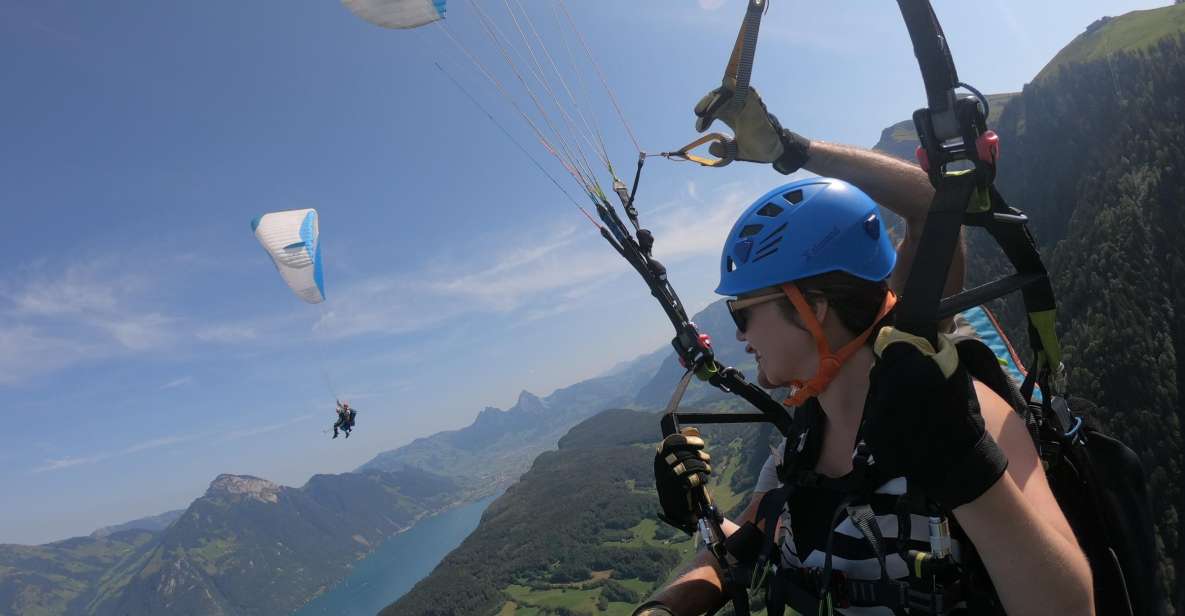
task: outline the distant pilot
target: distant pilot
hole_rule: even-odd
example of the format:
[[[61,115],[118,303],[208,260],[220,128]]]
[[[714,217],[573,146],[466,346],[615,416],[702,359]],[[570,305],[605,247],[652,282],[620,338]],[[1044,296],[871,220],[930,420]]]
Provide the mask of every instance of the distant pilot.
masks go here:
[[[333,425],[333,438],[336,439],[339,435],[339,429],[344,433],[346,438],[349,438],[355,422],[356,411],[349,406],[348,402],[337,401],[336,411],[338,416],[337,422]]]

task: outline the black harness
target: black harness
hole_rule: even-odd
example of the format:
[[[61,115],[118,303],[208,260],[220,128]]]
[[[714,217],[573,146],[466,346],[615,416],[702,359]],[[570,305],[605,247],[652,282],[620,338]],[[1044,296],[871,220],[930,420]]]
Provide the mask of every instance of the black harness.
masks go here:
[[[831,614],[835,608],[879,606],[889,608],[896,614],[947,614],[960,605],[978,605],[977,613],[998,613],[995,595],[980,568],[973,548],[956,524],[948,526],[949,515],[937,509],[921,495],[909,492],[899,495],[876,493],[877,489],[893,478],[880,472],[858,436],[851,473],[835,479],[813,471],[821,454],[824,416],[815,398],[797,409],[777,473],[782,486],[766,493],[759,504],[755,523],[747,523],[734,548],[738,554],[755,554],[751,565],[756,569],[768,568],[772,575],[753,576],[765,580],[766,606],[770,616],[781,616],[788,607],[802,614]],[[823,566],[810,567],[782,562],[780,548],[781,535],[773,532],[792,497],[809,497],[809,491],[829,491],[841,496],[827,527]],[[832,568],[836,524],[846,515],[858,530],[878,561],[880,573],[878,580],[854,579]],[[910,548],[914,514],[929,517],[929,550]],[[897,539],[890,542],[881,531],[876,515],[894,514],[897,521]],[[892,552],[907,565],[908,575],[900,580],[889,577],[886,559]],[[953,536],[963,549],[960,561],[956,561],[951,550]],[[979,341],[967,341],[988,351]]]

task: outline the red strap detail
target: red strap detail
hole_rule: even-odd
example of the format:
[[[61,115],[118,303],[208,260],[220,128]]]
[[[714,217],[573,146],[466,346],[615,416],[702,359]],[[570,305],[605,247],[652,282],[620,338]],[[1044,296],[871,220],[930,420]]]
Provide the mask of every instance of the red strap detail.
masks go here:
[[[927,151],[922,146],[918,146],[915,151],[915,156],[922,170],[928,173],[930,167],[928,155]]]
[[[806,381],[791,381],[796,391],[782,403],[788,406],[799,406],[811,398],[820,395],[836,377],[845,362],[862,347],[874,329],[896,304],[897,298],[892,290],[888,290],[877,316],[870,327],[848,343],[837,352],[833,353],[820,324],[814,316],[814,312],[797,286],[792,283],[786,283],[781,287],[796,309],[815,341],[819,357],[819,365],[815,375]]]
[[[977,153],[979,160],[993,164],[996,164],[1000,156],[1000,141],[998,136],[994,131],[988,130],[980,135],[976,141]]]

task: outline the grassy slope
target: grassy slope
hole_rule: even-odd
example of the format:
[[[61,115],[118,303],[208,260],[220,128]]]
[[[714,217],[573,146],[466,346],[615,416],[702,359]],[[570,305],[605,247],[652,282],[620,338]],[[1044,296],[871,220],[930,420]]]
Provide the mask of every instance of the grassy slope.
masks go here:
[[[138,559],[155,544],[157,533],[143,530],[129,530],[102,537],[81,537],[39,546],[0,545],[0,614],[19,614],[33,616],[73,613],[81,612],[90,597],[104,592],[119,581],[112,578],[112,572],[119,571]]]
[[[1089,29],[1064,48],[1043,68],[1034,81],[1048,77],[1063,66],[1095,60],[1120,51],[1134,52],[1148,48],[1162,38],[1185,30],[1185,5],[1174,5],[1154,9],[1130,12]]]
[[[597,608],[597,600],[603,592],[600,582],[606,577],[594,574],[587,582],[574,584],[552,584],[548,589],[534,589],[520,585],[511,585],[504,590],[511,599],[502,606],[499,616],[532,616],[542,609],[566,608],[572,611],[613,616],[629,616],[636,605],[610,601],[606,609]],[[661,539],[656,535],[661,523],[655,519],[644,519],[631,529],[632,537],[629,541],[613,541],[605,544],[636,548],[648,545],[676,549],[680,556],[680,563],[674,567],[669,578],[657,584],[632,578],[614,579],[645,597],[656,588],[670,582],[696,555],[696,542],[680,533],[671,538]],[[715,471],[711,485],[711,492],[721,510],[727,511],[746,497],[748,492],[734,492],[730,484],[739,464],[743,443],[739,438],[716,452],[714,457]],[[651,494],[653,489],[639,490],[631,486],[631,491]]]

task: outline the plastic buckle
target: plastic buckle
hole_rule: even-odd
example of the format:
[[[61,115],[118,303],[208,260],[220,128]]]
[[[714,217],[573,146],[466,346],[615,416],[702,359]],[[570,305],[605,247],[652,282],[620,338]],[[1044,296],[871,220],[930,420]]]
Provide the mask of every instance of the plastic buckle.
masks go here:
[[[1058,366],[1051,377],[1050,382],[1051,387],[1054,391],[1050,394],[1057,394],[1066,392],[1068,376],[1064,363],[1059,362]]]
[[[977,138],[976,143],[977,155],[980,161],[995,165],[999,159],[1000,153],[1000,141],[998,136],[994,131],[988,130],[983,133]]]
[[[1074,416],[1070,409],[1067,401],[1062,396],[1053,396],[1050,400],[1050,406],[1054,413],[1054,416],[1057,422],[1057,429],[1067,436],[1076,431],[1075,419],[1081,419]]]
[[[930,164],[928,154],[924,147],[918,146],[915,151],[915,156],[922,170],[929,173],[930,169]]]
[[[1078,434],[1083,424],[1083,417],[1074,417],[1074,425],[1066,432],[1062,435],[1072,441],[1077,439]]]

